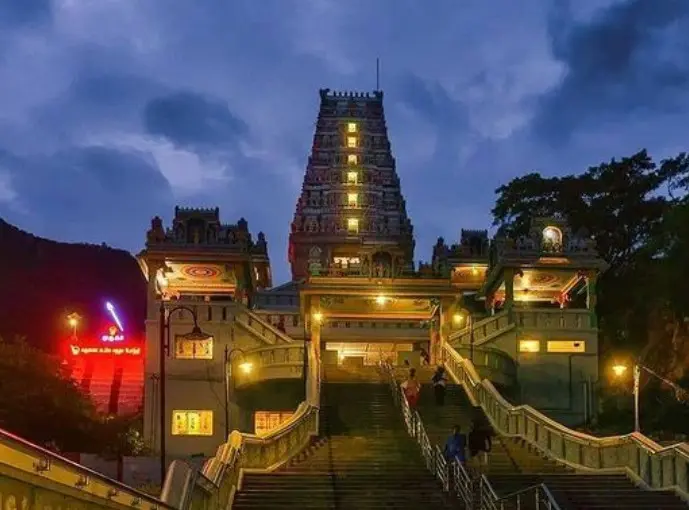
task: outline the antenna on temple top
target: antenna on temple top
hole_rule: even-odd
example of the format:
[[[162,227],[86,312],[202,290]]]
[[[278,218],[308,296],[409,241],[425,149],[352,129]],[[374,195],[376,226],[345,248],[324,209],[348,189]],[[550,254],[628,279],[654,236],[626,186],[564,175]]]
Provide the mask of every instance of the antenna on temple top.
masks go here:
[[[380,59],[376,57],[376,91],[380,91]]]

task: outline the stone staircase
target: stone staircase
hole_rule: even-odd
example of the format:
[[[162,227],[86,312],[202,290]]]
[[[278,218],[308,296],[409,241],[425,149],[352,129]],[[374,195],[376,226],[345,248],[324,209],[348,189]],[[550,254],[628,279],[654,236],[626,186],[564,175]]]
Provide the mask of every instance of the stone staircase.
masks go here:
[[[399,410],[394,406],[389,387],[373,369],[366,368],[350,371],[339,369],[327,369],[322,390],[321,425],[322,436],[310,449],[287,466],[274,473],[245,475],[241,489],[235,499],[234,509],[267,509],[290,508],[313,509],[415,509],[426,507],[441,509],[462,508],[460,504],[443,493],[439,484],[426,468],[418,447],[405,431]]]
[[[577,473],[545,457],[538,451],[520,439],[495,436],[493,440],[493,446],[487,466],[480,466],[471,458],[466,466],[474,475],[485,474],[496,494],[500,497],[544,482],[563,510],[605,510],[621,508],[632,510],[669,510],[689,507],[686,503],[670,491],[648,491],[638,487],[624,474],[591,474]],[[430,440],[442,446],[455,425],[459,425],[465,434],[471,430],[472,417],[476,415],[478,419],[487,420],[480,408],[473,408],[461,385],[448,385],[444,407],[435,406],[432,386],[424,383],[418,409]],[[420,382],[426,382],[431,378],[427,370],[420,374]],[[522,504],[521,508],[532,508]]]

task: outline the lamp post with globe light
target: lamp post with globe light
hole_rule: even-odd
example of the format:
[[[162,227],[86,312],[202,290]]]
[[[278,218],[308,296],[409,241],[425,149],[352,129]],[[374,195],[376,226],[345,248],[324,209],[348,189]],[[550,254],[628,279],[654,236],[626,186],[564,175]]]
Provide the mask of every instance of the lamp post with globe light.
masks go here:
[[[658,379],[662,382],[668,385],[673,389],[676,399],[681,402],[688,402],[689,394],[686,390],[675,383],[657,373],[651,369],[639,363],[633,364],[633,387],[634,409],[634,432],[640,432],[640,407],[639,403],[640,387],[640,378],[642,370]],[[615,363],[611,368],[615,377],[620,378],[624,376],[628,369],[627,365],[620,363]]]

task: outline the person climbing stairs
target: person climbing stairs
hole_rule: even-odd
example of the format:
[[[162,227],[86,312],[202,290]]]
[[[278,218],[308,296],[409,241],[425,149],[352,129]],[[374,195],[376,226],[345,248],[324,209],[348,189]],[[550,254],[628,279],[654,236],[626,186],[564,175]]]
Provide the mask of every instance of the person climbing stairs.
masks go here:
[[[290,508],[311,509],[415,509],[426,507],[441,509],[464,508],[461,504],[442,491],[441,485],[427,469],[417,444],[407,435],[399,409],[394,406],[389,386],[374,369],[362,368],[351,374],[341,371],[325,374],[322,387],[321,436],[307,452],[275,473],[246,475],[233,507],[237,510]]]
[[[688,505],[671,491],[649,491],[637,486],[624,474],[579,473],[542,455],[536,448],[519,438],[511,438],[494,434],[487,464],[480,466],[470,458],[466,466],[475,475],[485,474],[497,496],[501,497],[544,482],[563,510],[606,510],[620,508],[631,510],[661,510],[688,509]],[[473,407],[462,385],[448,383],[444,407],[435,405],[430,377],[423,373],[419,380],[426,383],[422,388],[418,410],[431,443],[443,446],[454,425],[459,425],[465,435],[470,433],[473,418],[482,421],[489,426],[488,419],[480,407]]]

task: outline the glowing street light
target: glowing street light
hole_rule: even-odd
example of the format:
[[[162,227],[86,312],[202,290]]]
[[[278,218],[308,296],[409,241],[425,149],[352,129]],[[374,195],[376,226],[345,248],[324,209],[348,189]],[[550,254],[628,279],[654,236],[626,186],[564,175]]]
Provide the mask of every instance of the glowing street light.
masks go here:
[[[642,370],[655,377],[672,388],[675,394],[675,398],[680,401],[686,401],[687,397],[687,391],[682,388],[674,382],[669,380],[647,367],[638,363],[633,365],[633,386],[634,408],[634,432],[640,432],[640,415],[639,404],[640,382],[640,376]],[[626,365],[617,363],[611,367],[614,375],[621,378],[626,372],[628,368]]]
[[[323,314],[320,312],[314,312],[312,316],[313,320],[317,323],[321,323],[323,319]]]
[[[72,328],[73,332],[73,336],[76,337],[77,335],[77,329],[81,319],[80,315],[75,312],[76,313],[72,313],[67,316],[68,325]]]
[[[239,365],[240,370],[245,374],[250,374],[253,368],[253,364],[251,362],[245,361]]]
[[[239,348],[234,348],[230,349],[226,344],[224,352],[225,368],[225,441],[229,437],[230,429],[230,410],[232,373],[232,358],[234,354],[238,354],[243,361],[237,366],[243,374],[247,375],[253,370],[253,364],[249,361],[245,359],[245,351]]]
[[[463,323],[465,318],[463,314],[459,313],[455,313],[453,316],[453,322],[455,325],[459,325]]]
[[[387,303],[388,299],[387,297],[383,295],[380,295],[376,297],[376,303],[381,306],[385,305]]]
[[[622,377],[626,372],[628,368],[626,365],[620,364],[616,364],[611,367],[614,375],[617,377]]]

